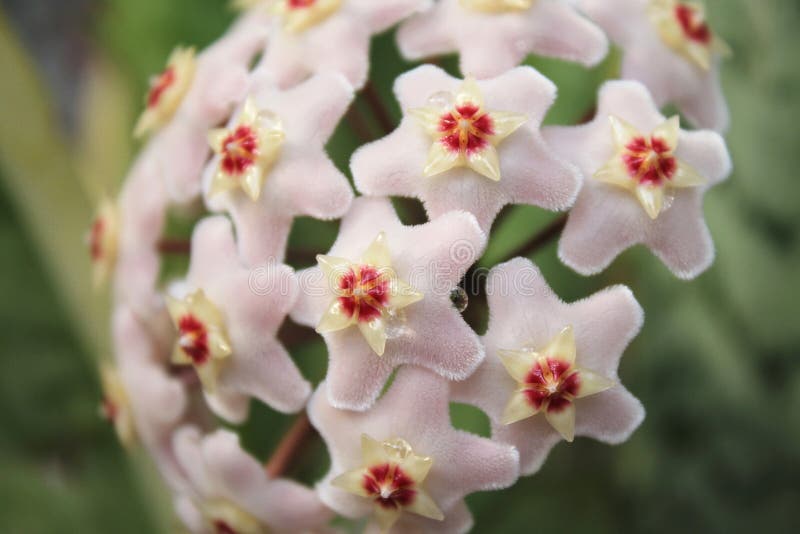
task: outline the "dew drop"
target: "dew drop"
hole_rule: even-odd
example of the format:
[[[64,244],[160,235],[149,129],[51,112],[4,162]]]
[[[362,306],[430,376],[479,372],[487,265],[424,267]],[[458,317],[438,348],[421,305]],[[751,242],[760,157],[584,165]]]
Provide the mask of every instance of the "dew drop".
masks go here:
[[[456,287],[451,291],[450,295],[450,299],[454,307],[461,313],[462,313],[467,309],[469,301],[468,296],[465,290],[460,287]]]
[[[444,110],[448,110],[452,108],[454,104],[455,100],[455,95],[451,92],[446,91],[442,91],[434,94],[428,99],[428,104],[433,107]]]

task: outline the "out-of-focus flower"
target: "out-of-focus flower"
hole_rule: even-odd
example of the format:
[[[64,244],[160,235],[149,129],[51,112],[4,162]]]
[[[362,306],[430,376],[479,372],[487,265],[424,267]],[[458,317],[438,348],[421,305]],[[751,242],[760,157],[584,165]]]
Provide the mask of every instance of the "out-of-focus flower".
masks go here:
[[[579,62],[585,65],[594,65],[606,56],[608,49],[607,38],[599,28],[582,16],[565,0],[440,0],[431,10],[414,16],[399,28],[398,41],[402,53],[411,60],[454,52],[460,53],[461,72],[465,75],[487,78],[497,76],[520,64],[528,54],[533,53]]]
[[[515,483],[519,469],[519,457],[515,448],[451,428],[449,412],[448,385],[446,381],[423,369],[406,366],[400,370],[390,389],[371,410],[361,413],[336,409],[329,404],[328,384],[322,383],[309,404],[309,416],[328,446],[331,457],[331,470],[317,488],[323,502],[345,517],[363,517],[372,515],[382,531],[460,533],[468,531],[472,523],[471,516],[463,501],[463,496],[476,491],[501,489]]]
[[[310,386],[303,378],[286,350],[275,338],[277,330],[297,297],[297,283],[292,269],[282,264],[265,264],[257,269],[247,269],[239,258],[230,222],[223,217],[213,217],[198,223],[192,241],[192,257],[185,287],[172,287],[173,297],[169,299],[169,310],[178,333],[174,359],[176,363],[194,365],[203,383],[206,396],[212,409],[223,418],[239,423],[247,417],[250,397],[255,397],[276,409],[285,412],[301,410],[310,392]]]
[[[86,239],[92,266],[92,273],[93,284],[96,290],[104,285],[112,275],[117,259],[119,235],[119,215],[117,207],[113,201],[104,197],[100,202],[94,219],[87,234]]]
[[[207,168],[203,179],[207,203],[212,210],[229,211],[235,223],[242,257],[249,265],[282,260],[293,218],[301,214],[321,219],[341,218],[352,202],[353,192],[346,178],[335,166],[325,152],[325,145],[353,98],[353,89],[341,75],[330,73],[317,75],[291,89],[284,91],[277,89],[263,64],[253,76],[253,83],[247,105],[242,114],[255,114],[256,121],[263,134],[255,161],[240,173],[231,174],[226,170],[228,154],[224,152],[213,159]],[[237,131],[241,118],[233,118],[227,129],[231,132]],[[226,147],[240,153],[239,159],[243,164],[241,146]],[[245,192],[235,189],[240,183]]]
[[[133,415],[129,398],[121,377],[115,367],[109,364],[103,364],[100,369],[103,397],[100,408],[100,415],[114,426],[117,435],[121,443],[126,447],[130,447],[135,443],[136,433]]]
[[[673,0],[580,0],[579,5],[587,15],[606,31],[611,39],[624,50],[621,78],[640,81],[648,87],[659,107],[669,103],[675,104],[692,123],[699,127],[723,131],[728,127],[729,115],[719,78],[720,58],[730,52],[726,44],[713,33],[706,20],[704,7],[698,3]]]
[[[389,200],[361,198],[356,200],[342,222],[338,239],[326,257],[320,258],[322,267],[313,267],[300,273],[302,294],[291,316],[301,324],[319,328],[328,346],[330,358],[326,390],[334,407],[364,411],[372,405],[395,367],[402,364],[420,365],[450,379],[459,380],[470,375],[483,358],[483,350],[477,337],[451,303],[449,294],[483,250],[487,239],[471,215],[463,212],[451,212],[423,225],[407,227],[400,223]],[[357,305],[362,322],[356,319],[357,327],[353,323],[350,308],[354,313]],[[378,291],[370,292],[371,283],[383,284]],[[331,332],[333,324],[346,327]],[[377,350],[385,338],[385,351]],[[343,259],[331,262],[330,257]]]
[[[387,29],[414,12],[421,11],[430,6],[430,0],[246,0],[238,5],[256,12],[270,12],[270,43],[264,54],[263,62],[266,69],[273,73],[277,84],[284,88],[294,85],[310,75],[326,71],[338,72],[344,75],[354,87],[361,88],[366,81],[369,63],[368,56],[370,37]]]
[[[181,103],[193,81],[196,67],[195,52],[194,48],[177,47],[170,56],[163,72],[151,79],[149,90],[145,100],[145,108],[136,125],[134,133],[136,137],[142,137],[161,128],[171,120]]]
[[[485,361],[468,381],[453,384],[453,400],[478,405],[492,420],[493,438],[516,446],[520,453],[522,474],[531,474],[538,470],[552,447],[563,438],[570,442],[575,435],[584,435],[609,443],[618,443],[627,439],[643,420],[644,412],[640,402],[618,383],[617,370],[622,352],[642,327],[643,311],[627,287],[614,286],[583,300],[569,304],[560,300],[547,285],[538,269],[528,260],[519,258],[493,268],[487,281],[487,294],[491,314],[489,328],[483,339],[487,353]]]
[[[243,102],[250,87],[250,66],[256,55],[264,49],[267,31],[262,18],[254,20],[254,15],[242,19],[224,36],[197,56],[195,73],[191,84],[169,122],[160,130],[155,139],[159,146],[157,154],[159,167],[171,198],[178,203],[186,203],[194,200],[200,195],[202,170],[209,154],[208,131],[228,119],[235,107]]]
[[[309,532],[326,524],[333,515],[321,502],[312,490],[292,481],[269,478],[262,465],[242,449],[237,435],[227,430],[218,430],[212,434],[204,436],[194,427],[183,427],[174,434],[174,447],[177,458],[188,478],[188,489],[176,498],[176,511],[184,524],[193,534],[253,534]]]
[[[646,88],[637,82],[609,82],[601,88],[597,116],[589,124],[572,127],[549,127],[544,130],[544,137],[558,154],[575,162],[586,176],[584,186],[570,215],[559,245],[559,257],[579,273],[587,275],[602,271],[622,251],[635,244],[644,243],[680,278],[690,279],[700,274],[712,263],[714,255],[713,243],[702,214],[702,199],[707,190],[727,177],[731,169],[731,161],[723,139],[715,131],[680,131],[676,119],[668,121],[661,115]]]
[[[154,460],[160,473],[172,489],[182,488],[185,483],[184,473],[175,460],[172,448],[171,436],[187,415],[188,398],[185,387],[180,381],[168,375],[163,364],[165,359],[160,345],[133,311],[123,305],[114,312],[113,325],[113,335],[115,367],[116,375],[107,383],[104,379],[105,399],[117,405],[112,409],[114,425],[124,425],[124,431],[120,436],[124,443],[130,443],[127,438],[134,434],[120,418],[132,417],[135,434]]]
[[[580,186],[580,175],[577,169],[556,156],[544,142],[539,130],[543,117],[555,99],[555,85],[530,67],[519,67],[491,80],[462,82],[435,66],[422,66],[399,77],[395,84],[395,92],[405,115],[399,127],[387,137],[364,146],[353,157],[351,165],[357,188],[366,195],[386,196],[393,195],[417,197],[421,199],[431,219],[458,208],[473,213],[484,230],[488,231],[497,213],[508,203],[533,204],[551,210],[561,210],[572,206]]]

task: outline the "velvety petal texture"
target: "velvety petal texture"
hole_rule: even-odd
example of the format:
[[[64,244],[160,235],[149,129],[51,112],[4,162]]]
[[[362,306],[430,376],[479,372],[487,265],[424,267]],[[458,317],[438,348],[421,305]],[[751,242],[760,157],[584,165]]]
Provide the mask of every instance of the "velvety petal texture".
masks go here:
[[[435,175],[426,176],[425,171],[436,143],[415,114],[442,99],[457,95],[466,82],[452,77],[440,68],[425,64],[396,79],[394,90],[405,115],[398,128],[386,137],[362,147],[352,156],[351,167],[357,188],[365,195],[417,197],[422,201],[431,220],[451,210],[464,210],[473,214],[487,233],[495,217],[505,204],[530,204],[557,211],[568,209],[574,202],[580,186],[580,173],[576,167],[556,155],[544,141],[540,133],[541,122],[554,101],[557,91],[554,84],[530,67],[516,68],[495,78],[476,82],[474,93],[483,100],[482,107],[493,119],[492,131],[502,130],[504,117],[519,117],[519,126],[496,144],[496,150],[498,179],[491,179],[475,170],[474,166],[457,166]],[[441,120],[439,115],[433,114],[430,120]]]
[[[675,189],[673,204],[655,219],[648,216],[636,196],[620,187],[593,178],[615,155],[614,135],[610,119],[615,116],[647,135],[666,121],[645,87],[638,82],[613,81],[605,84],[600,90],[597,116],[590,123],[573,127],[546,127],[543,136],[559,155],[572,160],[584,174],[585,182],[559,243],[559,257],[569,266],[585,276],[604,270],[618,254],[636,244],[644,244],[654,252],[675,275],[683,279],[692,279],[707,269],[714,260],[714,246],[702,212],[702,197],[708,189],[728,177],[732,166],[726,144],[720,135],[711,131],[679,131],[674,155],[677,160],[689,166],[705,181],[697,187]]]
[[[422,295],[421,299],[403,308],[396,317],[387,317],[385,352],[379,356],[368,343],[359,328],[354,325],[340,330],[323,333],[330,356],[326,389],[330,402],[338,408],[365,410],[372,405],[395,367],[402,364],[411,364],[425,367],[451,380],[461,380],[470,375],[484,357],[478,338],[451,303],[450,292],[456,287],[466,271],[481,255],[486,243],[486,237],[471,214],[463,212],[450,212],[426,224],[415,226],[403,226],[388,199],[362,197],[355,201],[352,208],[342,221],[338,238],[326,256],[356,261],[360,260],[379,234],[384,234],[391,270],[397,278]],[[291,317],[300,324],[317,328],[326,312],[336,300],[337,282],[317,266],[299,273],[301,295]]]
[[[537,267],[529,260],[518,258],[493,268],[487,280],[487,291],[490,316],[489,328],[483,339],[487,354],[486,359],[473,376],[463,382],[452,384],[452,400],[476,405],[485,411],[491,419],[494,439],[516,446],[519,450],[522,474],[530,476],[540,468],[552,447],[563,439],[542,412],[507,425],[502,422],[504,411],[518,386],[501,357],[505,351],[541,350],[566,327],[572,326],[576,351],[574,366],[592,372],[615,383],[612,387],[601,392],[572,400],[575,416],[575,434],[614,444],[625,441],[644,419],[644,407],[619,382],[617,371],[622,353],[641,328],[643,321],[643,311],[628,288],[624,286],[614,286],[575,303],[564,303],[548,286]]]
[[[608,52],[608,43],[603,31],[581,15],[566,0],[535,0],[522,7],[503,6],[503,4],[527,4],[522,2],[459,0],[439,0],[431,10],[414,16],[402,25],[398,33],[398,43],[403,54],[409,59],[417,59],[456,52],[460,54],[461,73],[479,78],[495,77],[518,65],[531,53],[592,65],[602,60]],[[497,4],[496,9],[479,9],[474,4]]]
[[[270,44],[264,53],[263,63],[266,69],[273,73],[278,86],[285,88],[302,81],[310,75],[327,71],[340,73],[345,76],[354,87],[360,88],[366,83],[369,64],[369,44],[372,35],[384,31],[412,13],[425,9],[430,5],[430,0],[350,0],[332,1],[328,0],[307,6],[288,7],[288,11],[275,13],[268,23],[270,34]],[[254,6],[255,11],[264,10],[266,2]],[[305,18],[298,24],[298,16]],[[301,13],[305,9],[308,13]]]
[[[189,478],[189,488],[176,499],[176,511],[184,524],[193,534],[213,534],[217,532],[238,532],[236,521],[248,526],[261,526],[263,532],[293,533],[317,531],[332,518],[332,514],[320,501],[314,491],[290,480],[270,478],[261,464],[242,449],[237,435],[227,430],[219,430],[204,436],[197,428],[186,426],[175,432],[174,443],[177,458]],[[222,530],[221,521],[233,530]]]
[[[242,256],[248,265],[282,260],[293,218],[302,215],[323,219],[340,218],[349,208],[354,195],[346,178],[334,165],[325,152],[325,145],[353,99],[353,88],[342,75],[331,73],[319,74],[290,89],[283,91],[277,88],[267,63],[262,63],[253,76],[250,99],[259,113],[266,114],[271,122],[279,124],[283,134],[274,162],[263,173],[261,191],[255,200],[239,189],[216,193],[212,191],[213,179],[219,171],[222,157],[213,158],[205,171],[204,186],[206,201],[212,210],[227,210],[234,220]],[[232,129],[240,113],[234,113],[229,125]]]
[[[331,457],[331,471],[317,487],[320,498],[335,511],[347,517],[365,517],[374,509],[371,501],[331,485],[331,480],[349,471],[363,466],[362,434],[380,442],[399,438],[405,440],[415,453],[432,459],[432,465],[424,480],[424,490],[443,513],[443,522],[427,518],[405,511],[393,526],[391,533],[418,532],[464,533],[471,527],[471,517],[463,502],[463,496],[476,491],[502,489],[514,483],[518,476],[519,464],[516,448],[453,429],[450,423],[448,392],[448,383],[443,379],[423,369],[407,366],[399,371],[391,387],[372,409],[363,413],[336,409],[329,404],[328,383],[323,383],[312,397],[309,407],[309,416],[328,446]]]
[[[712,49],[710,64],[702,66],[695,63],[669,46],[660,32],[648,10],[655,4],[666,4],[670,8],[670,2],[642,0],[580,0],[578,4],[585,14],[607,32],[611,40],[623,50],[621,78],[639,81],[649,88],[659,108],[669,103],[676,105],[685,116],[697,127],[725,131],[729,124],[729,114],[719,76],[721,55]]]
[[[180,300],[193,291],[200,290],[221,315],[219,329],[225,333],[225,343],[229,348],[229,356],[220,363],[215,390],[206,392],[211,408],[220,416],[234,422],[242,422],[247,416],[250,397],[254,397],[282,412],[295,412],[302,409],[312,388],[302,376],[286,350],[275,338],[277,330],[297,298],[298,292],[297,282],[293,270],[286,265],[268,262],[252,268],[245,267],[239,256],[230,221],[223,217],[212,217],[199,222],[193,236],[190,269],[185,284],[172,286],[171,297]]]

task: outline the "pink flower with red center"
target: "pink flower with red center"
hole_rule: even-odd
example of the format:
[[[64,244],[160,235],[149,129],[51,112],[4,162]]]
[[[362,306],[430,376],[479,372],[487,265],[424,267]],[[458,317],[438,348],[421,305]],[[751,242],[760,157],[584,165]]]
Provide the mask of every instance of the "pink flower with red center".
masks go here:
[[[341,75],[329,73],[318,75],[286,91],[279,90],[274,84],[268,71],[261,64],[253,74],[249,96],[226,127],[211,132],[209,139],[216,155],[206,169],[203,180],[206,204],[212,211],[228,211],[236,226],[238,243],[243,259],[251,266],[283,259],[287,240],[294,218],[298,216],[308,216],[326,220],[341,217],[348,209],[353,197],[353,191],[347,179],[336,167],[326,153],[325,145],[353,99],[353,89]],[[255,153],[224,141],[243,125],[255,132]],[[227,172],[236,169],[236,161],[243,169],[240,174]],[[228,165],[224,162],[229,156],[236,156]],[[246,163],[253,156],[252,164]]]
[[[238,126],[235,130],[222,140],[223,154],[221,166],[228,174],[241,174],[254,163],[258,153],[258,140],[254,131],[249,126]]]
[[[520,64],[531,53],[578,62],[587,66],[599,63],[608,53],[608,42],[602,31],[579,13],[566,0],[439,0],[431,10],[416,15],[401,25],[397,35],[399,47],[406,58],[414,60],[457,52],[460,57],[460,66],[462,74],[479,78],[490,78],[498,76]]]
[[[331,285],[335,296],[330,306],[320,320],[316,330],[320,333],[332,333],[356,325],[371,349],[379,356],[383,356],[390,329],[396,324],[403,321],[403,309],[423,299],[423,295],[406,282],[399,279],[393,271],[391,254],[385,233],[381,232],[363,253],[359,261],[354,263],[347,259],[330,256],[318,256],[318,262],[323,275]]]
[[[640,402],[619,383],[617,370],[622,353],[642,327],[643,311],[627,287],[614,286],[575,303],[565,303],[552,291],[535,265],[527,259],[518,258],[491,269],[486,288],[490,313],[489,327],[483,339],[487,353],[485,361],[468,380],[452,384],[452,401],[473,404],[485,411],[491,420],[493,439],[516,446],[519,450],[522,474],[529,475],[537,471],[554,445],[563,440],[572,441],[574,436],[588,436],[611,444],[625,441],[643,420],[644,412]]]
[[[120,441],[124,446],[129,447],[135,443],[136,437],[135,423],[130,401],[123,380],[115,366],[108,364],[103,364],[100,369],[101,380],[103,395],[99,411],[101,416],[107,421],[112,424]]]
[[[269,476],[260,462],[242,449],[237,435],[227,430],[218,430],[204,436],[196,427],[185,426],[175,431],[173,439],[174,454],[187,478],[186,486],[178,490],[175,502],[177,514],[187,529],[194,534],[266,534],[270,532],[316,532],[323,529],[333,515],[320,501],[313,490],[293,481]]]
[[[705,10],[700,4],[675,0],[580,0],[579,5],[588,16],[608,33],[611,40],[623,50],[621,78],[640,81],[647,86],[660,108],[672,103],[697,127],[725,131],[729,122],[729,115],[719,78],[720,59],[729,54],[731,49],[712,31],[706,19]]]
[[[276,338],[277,331],[298,296],[298,286],[293,270],[287,266],[273,262],[249,269],[240,259],[230,220],[218,216],[205,219],[196,226],[192,240],[190,268],[185,282],[173,284],[167,297],[169,310],[179,334],[173,354],[173,361],[194,366],[202,382],[204,393],[210,407],[217,415],[231,422],[242,422],[247,416],[251,397],[255,398],[282,412],[295,412],[302,409],[311,389],[286,350]]]
[[[151,80],[150,87],[145,99],[145,109],[136,125],[135,132],[136,137],[143,137],[161,128],[169,122],[175,114],[191,85],[195,75],[196,63],[194,49],[178,47],[173,51],[168,60],[165,70]]]
[[[267,30],[264,15],[253,14],[239,20],[227,34],[199,54],[194,61],[194,74],[190,84],[168,120],[162,121],[157,141],[158,149],[155,153],[161,178],[171,199],[177,203],[184,204],[195,201],[201,193],[201,176],[209,156],[208,132],[228,119],[235,108],[245,100],[250,86],[250,66],[257,55],[262,51],[266,41]]]
[[[730,175],[731,163],[724,140],[713,131],[681,131],[678,118],[664,119],[646,88],[637,82],[607,82],[600,90],[597,116],[592,122],[577,127],[550,127],[545,129],[545,138],[559,155],[573,160],[587,178],[559,242],[559,257],[568,265],[583,275],[593,274],[605,269],[618,254],[635,244],[644,243],[680,278],[689,279],[699,275],[712,263],[714,255],[713,243],[702,214],[702,200],[706,191]]]
[[[328,401],[330,383],[323,382],[311,399],[308,410],[311,422],[320,433],[330,451],[331,465],[329,473],[317,486],[319,498],[335,511],[348,518],[372,517],[375,526],[386,532],[415,532],[466,533],[472,525],[472,518],[463,500],[466,495],[476,491],[501,489],[512,484],[518,477],[519,461],[516,448],[452,428],[450,423],[448,381],[418,367],[404,366],[398,373],[389,389],[369,411],[361,412],[335,409]]]
[[[289,88],[315,74],[326,72],[335,72],[344,75],[354,88],[361,88],[366,81],[369,64],[369,49],[371,36],[385,31],[414,12],[421,11],[430,5],[431,0],[275,0],[271,2],[245,0],[238,2],[239,6],[254,13],[270,13],[271,20],[265,25],[271,29],[270,42],[264,53],[263,62],[265,70],[271,73],[280,88]]]
[[[94,287],[98,288],[105,284],[112,274],[117,261],[119,241],[119,214],[116,204],[105,197],[100,203],[97,212],[86,237],[86,241],[92,265],[92,275]]]
[[[425,65],[400,76],[395,83],[395,92],[405,115],[397,129],[384,138],[361,147],[351,159],[351,168],[356,185],[363,194],[374,196],[403,196],[420,198],[431,220],[453,210],[464,210],[474,214],[484,231],[488,231],[495,217],[506,204],[532,204],[550,210],[564,210],[572,205],[580,187],[579,170],[557,156],[543,140],[540,133],[541,122],[555,99],[555,86],[532,68],[520,66],[494,79],[481,81],[456,79],[437,67]]]
[[[483,358],[483,352],[477,336],[450,301],[450,293],[459,283],[469,266],[480,257],[487,239],[472,215],[462,212],[451,212],[423,225],[406,226],[401,223],[388,199],[358,198],[342,221],[338,238],[328,254],[317,257],[318,265],[298,274],[303,292],[292,312],[294,322],[316,328],[327,344],[329,357],[327,392],[333,405],[344,409],[365,410],[373,404],[395,368],[404,364],[422,366],[449,379],[460,380],[470,375]]]

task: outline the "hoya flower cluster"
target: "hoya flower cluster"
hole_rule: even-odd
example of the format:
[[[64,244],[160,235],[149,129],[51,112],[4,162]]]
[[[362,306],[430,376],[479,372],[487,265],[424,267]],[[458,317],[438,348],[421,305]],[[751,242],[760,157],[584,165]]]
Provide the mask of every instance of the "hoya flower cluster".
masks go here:
[[[701,5],[673,0],[247,0],[235,2],[242,15],[226,35],[207,49],[177,48],[152,83],[135,133],[145,144],[117,199],[102,202],[88,237],[96,284],[112,286],[114,358],[103,367],[103,411],[127,446],[138,442],[149,451],[174,495],[175,510],[187,529],[196,533],[326,532],[334,515],[368,519],[369,532],[467,532],[473,523],[463,497],[473,492],[506,488],[539,469],[553,445],[582,435],[612,444],[626,440],[643,420],[645,410],[617,377],[621,355],[643,325],[643,311],[627,286],[614,286],[572,304],[560,300],[531,261],[516,257],[491,269],[485,289],[490,322],[483,337],[470,328],[452,297],[487,245],[494,219],[506,204],[529,204],[544,210],[569,212],[557,251],[564,264],[585,275],[601,272],[625,249],[642,242],[679,278],[692,279],[712,264],[713,245],[701,211],[704,192],[728,176],[731,164],[720,130],[728,124],[718,81],[720,58],[728,50],[708,26]],[[429,63],[401,75],[393,87],[404,116],[393,132],[356,150],[349,165],[359,198],[326,153],[326,143],[367,80],[370,36],[398,24],[398,47],[409,60],[457,52],[462,72],[457,76]],[[247,420],[251,401],[285,413],[305,412],[331,453],[331,471],[312,488],[283,478],[243,450],[234,431],[218,427],[214,415],[232,426]],[[532,53],[594,66],[606,56],[610,40],[623,49],[621,78],[601,87],[594,118],[578,126],[541,126],[556,97],[557,86],[530,66],[518,66]],[[334,246],[316,256],[316,266],[297,272],[283,263],[292,222],[297,216],[341,221]],[[327,378],[315,388],[304,378],[276,333],[287,320],[312,328],[324,339],[329,357]],[[159,280],[169,211],[203,213],[191,236],[189,270],[181,279]],[[473,404],[490,416],[492,437],[477,436],[450,426],[450,402]],[[429,219],[420,225],[403,225],[389,199],[394,196],[419,198]],[[662,116],[660,106],[674,103],[699,130],[682,130],[679,118]]]

